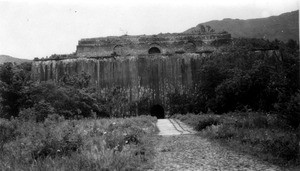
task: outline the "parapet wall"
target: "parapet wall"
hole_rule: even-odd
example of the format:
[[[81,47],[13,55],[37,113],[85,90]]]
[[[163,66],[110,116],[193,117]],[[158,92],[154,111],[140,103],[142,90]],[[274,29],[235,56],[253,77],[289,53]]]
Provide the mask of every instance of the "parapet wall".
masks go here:
[[[196,53],[204,51],[213,51],[217,48],[213,44],[217,41],[228,41],[231,39],[231,35],[227,33],[218,33],[196,34],[178,34],[165,34],[151,35],[127,36],[127,35],[118,37],[116,36],[96,38],[84,39],[80,40],[78,44],[76,54],[80,57],[112,56],[110,55],[114,55],[121,56],[142,55],[154,53],[168,54],[183,53]]]

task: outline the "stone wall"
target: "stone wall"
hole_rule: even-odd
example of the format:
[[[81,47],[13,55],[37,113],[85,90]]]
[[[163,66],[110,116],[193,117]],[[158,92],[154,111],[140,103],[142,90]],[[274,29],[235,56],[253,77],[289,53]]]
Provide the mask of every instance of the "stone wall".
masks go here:
[[[175,92],[182,93],[189,89],[194,87],[199,81],[199,69],[206,60],[205,60],[216,53],[184,53],[182,54],[168,54],[170,55],[158,54],[144,55],[105,57],[98,57],[78,58],[58,60],[49,60],[33,61],[32,66],[32,79],[36,81],[47,81],[51,80],[57,82],[66,75],[76,75],[84,72],[91,76],[91,85],[96,87],[98,94],[103,95],[108,91],[116,87],[121,88],[129,102],[137,102],[144,98],[150,98],[149,107],[159,104],[167,111],[169,110],[167,94]],[[262,58],[272,57],[276,60],[283,60],[279,57],[281,56],[278,50],[257,50],[255,51],[249,51],[249,53],[261,55]],[[225,55],[230,52],[223,52],[219,55]]]
[[[204,60],[209,54],[193,54],[190,53],[186,54],[162,55],[161,54],[149,55],[143,55],[123,57],[107,58],[84,58],[60,60],[38,61],[34,61],[32,65],[32,78],[37,81],[46,81],[51,80],[56,82],[59,81],[65,74],[74,75],[84,72],[91,76],[91,84],[97,87],[98,92],[107,89],[118,86],[123,88],[127,92],[127,96],[130,101],[136,101],[145,95],[149,96],[152,104],[159,104],[166,107],[167,98],[167,94],[175,91],[182,92],[189,88],[194,86],[198,79],[197,70]]]
[[[206,34],[161,34],[148,36],[146,35],[135,36],[105,37],[98,38],[84,39],[80,40],[78,44],[76,54],[80,57],[110,56],[114,54],[121,56],[127,56],[144,54],[144,55],[149,53],[149,49],[153,47],[157,47],[162,54],[186,53],[195,53],[203,51],[214,51],[217,47],[211,46],[212,42],[219,40],[230,40],[232,35],[225,33],[208,33]]]

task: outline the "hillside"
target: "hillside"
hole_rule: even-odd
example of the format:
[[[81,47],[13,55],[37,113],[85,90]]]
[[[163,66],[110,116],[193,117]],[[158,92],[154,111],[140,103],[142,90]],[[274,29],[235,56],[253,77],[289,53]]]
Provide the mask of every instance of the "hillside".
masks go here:
[[[6,55],[0,55],[0,64],[2,64],[6,62],[14,62],[18,64],[24,62],[30,62],[31,60],[17,58]]]
[[[183,33],[198,33],[201,29],[201,25],[208,25],[212,27],[216,32],[225,31],[229,32],[235,38],[239,37],[258,38],[263,38],[271,40],[278,39],[284,41],[288,41],[289,39],[293,39],[299,42],[299,10],[286,13],[284,13],[278,16],[272,16],[267,18],[247,19],[249,20],[231,19],[215,20],[199,24],[195,27],[188,29]]]

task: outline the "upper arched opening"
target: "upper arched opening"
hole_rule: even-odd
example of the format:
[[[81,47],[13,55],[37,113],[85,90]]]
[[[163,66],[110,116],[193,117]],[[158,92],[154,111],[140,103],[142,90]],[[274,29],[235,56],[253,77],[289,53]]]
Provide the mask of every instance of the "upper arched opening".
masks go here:
[[[196,46],[194,42],[191,41],[187,42],[184,46],[184,50],[187,52],[195,52],[196,50]]]
[[[125,48],[121,45],[117,45],[113,48],[113,52],[117,55],[121,56],[125,55]]]
[[[148,50],[148,54],[160,54],[161,52],[161,50],[157,47],[152,47]]]

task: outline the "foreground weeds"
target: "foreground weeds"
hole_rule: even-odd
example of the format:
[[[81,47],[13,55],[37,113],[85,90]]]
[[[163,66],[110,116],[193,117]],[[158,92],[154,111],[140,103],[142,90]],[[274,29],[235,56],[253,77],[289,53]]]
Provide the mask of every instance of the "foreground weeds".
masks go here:
[[[173,117],[178,119],[192,126],[195,130],[199,131],[201,135],[217,141],[228,147],[232,147],[232,149],[248,153],[270,162],[283,166],[299,164],[299,137],[297,137],[297,130],[293,129],[275,115],[251,112],[249,113],[231,113],[224,115],[216,115],[210,114],[196,115],[192,114],[182,115],[174,115]]]
[[[43,123],[39,123],[28,121],[12,120],[14,121],[0,120],[0,132],[1,136],[0,143],[0,170],[98,170],[105,169],[109,170],[134,169],[143,169],[151,167],[151,162],[154,155],[154,145],[152,138],[157,131],[155,123],[157,118],[146,116],[135,117],[123,119],[102,119],[98,120],[94,119],[78,120],[55,120],[48,119]]]

